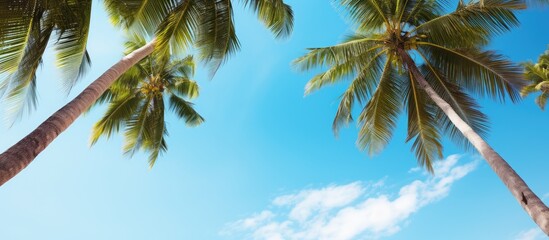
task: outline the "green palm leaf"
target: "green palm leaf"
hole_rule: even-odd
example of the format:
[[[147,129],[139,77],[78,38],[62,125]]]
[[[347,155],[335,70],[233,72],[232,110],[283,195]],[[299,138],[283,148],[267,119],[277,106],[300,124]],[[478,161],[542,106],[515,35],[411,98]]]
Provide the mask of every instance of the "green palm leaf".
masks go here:
[[[357,142],[360,149],[367,149],[368,153],[372,155],[380,152],[388,143],[396,126],[398,115],[401,110],[403,93],[401,87],[401,83],[391,63],[392,59],[388,58],[383,68],[377,88],[373,95],[362,111],[358,119],[360,128],[359,135]]]
[[[275,35],[277,38],[281,38],[288,37],[291,33],[293,29],[293,18],[294,20],[293,12],[290,6],[286,4],[281,0],[242,0],[245,4],[254,10],[258,16],[259,20],[263,22]]]
[[[170,108],[178,117],[184,119],[187,125],[190,126],[196,126],[204,122],[204,121],[203,117],[198,114],[193,108],[193,104],[180,98],[175,95],[171,94],[169,98],[169,102]]]
[[[440,142],[440,135],[437,126],[436,116],[437,108],[429,99],[425,92],[421,90],[417,82],[413,78],[415,77],[410,73],[409,83],[407,86],[406,100],[407,104],[408,118],[408,135],[406,140],[407,142],[415,138],[412,147],[414,150],[417,158],[420,165],[425,167],[429,172],[433,173],[433,164],[435,160],[442,158],[442,146]]]

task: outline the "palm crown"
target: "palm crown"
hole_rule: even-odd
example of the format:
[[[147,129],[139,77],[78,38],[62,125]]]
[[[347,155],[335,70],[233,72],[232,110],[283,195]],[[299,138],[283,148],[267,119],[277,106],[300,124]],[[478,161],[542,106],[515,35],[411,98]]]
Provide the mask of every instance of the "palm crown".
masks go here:
[[[521,95],[526,96],[532,93],[538,91],[542,93],[535,100],[541,109],[544,109],[546,104],[547,99],[549,96],[549,51],[547,51],[540,56],[537,63],[529,62],[524,63],[523,65],[525,69],[524,73],[525,79],[530,83],[521,90]]]
[[[343,94],[332,126],[336,134],[339,127],[352,121],[352,109],[356,102],[365,104],[357,120],[360,128],[357,144],[371,154],[375,154],[384,148],[391,138],[401,111],[405,108],[408,118],[408,131],[406,141],[414,140],[412,147],[421,165],[432,171],[432,161],[442,155],[441,134],[446,133],[453,139],[466,144],[468,143],[443,112],[428,97],[418,82],[423,78],[476,132],[485,133],[487,129],[487,120],[469,93],[496,98],[503,100],[507,97],[514,101],[518,99],[517,80],[521,78],[519,69],[499,54],[482,49],[492,35],[503,32],[518,23],[512,10],[524,8],[524,2],[515,0],[487,0],[483,2],[459,3],[454,11],[444,15],[446,1],[422,0],[338,0],[356,25],[356,32],[340,44],[329,47],[309,49],[309,53],[296,60],[295,64],[302,70],[309,70],[316,67],[326,67],[325,71],[313,77],[306,86],[306,93],[312,92],[326,85],[337,83],[344,79],[352,79],[348,88]],[[412,57],[422,64],[417,66]]]
[[[168,149],[164,138],[168,133],[165,122],[165,102],[169,103],[169,109],[173,111],[178,118],[182,119],[190,126],[197,126],[205,120],[194,110],[189,100],[197,97],[199,93],[198,85],[192,79],[195,65],[192,56],[188,56],[182,59],[171,59],[159,62],[157,57],[152,54],[128,70],[99,98],[98,103],[109,101],[109,106],[103,117],[94,125],[91,138],[92,146],[103,135],[108,137],[123,128],[125,133],[125,143],[124,150],[125,154],[131,154],[140,149],[150,152],[149,161],[151,168],[160,154]],[[131,52],[147,44],[142,38],[133,35],[133,39],[126,43],[126,52]]]

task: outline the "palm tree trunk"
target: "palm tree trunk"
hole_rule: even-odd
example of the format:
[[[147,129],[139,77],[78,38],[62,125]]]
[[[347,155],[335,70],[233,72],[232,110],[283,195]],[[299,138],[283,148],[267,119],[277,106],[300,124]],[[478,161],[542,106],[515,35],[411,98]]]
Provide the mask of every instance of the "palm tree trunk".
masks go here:
[[[545,234],[549,236],[549,209],[505,160],[466,123],[445,100],[440,97],[428,83],[420,72],[412,58],[405,52],[401,51],[401,56],[405,64],[420,86],[434,102],[448,117],[451,121],[459,130],[472,144],[488,163],[490,166],[511,192],[518,202]]]
[[[142,59],[153,52],[155,44],[154,38],[152,41],[121,59],[86,88],[79,95],[56,112],[41,124],[33,131],[0,155],[0,186],[12,178],[21,171],[33,161],[39,153],[43,151],[58,135],[65,130],[85,111],[107,90],[118,77]]]

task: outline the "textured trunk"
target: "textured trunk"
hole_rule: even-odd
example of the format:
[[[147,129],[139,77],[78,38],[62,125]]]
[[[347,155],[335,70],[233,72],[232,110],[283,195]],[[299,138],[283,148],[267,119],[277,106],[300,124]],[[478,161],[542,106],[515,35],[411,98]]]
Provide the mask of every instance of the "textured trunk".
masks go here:
[[[9,180],[21,171],[33,161],[37,155],[41,152],[62,132],[66,129],[85,111],[101,96],[118,77],[142,59],[152,53],[154,49],[155,39],[154,40],[128,55],[123,58],[104,73],[75,98],[56,112],[41,124],[33,131],[0,155],[0,186]]]
[[[504,183],[519,203],[541,229],[545,234],[549,236],[549,209],[540,199],[528,186],[523,180],[499,154],[493,150],[491,146],[487,143],[461,118],[447,102],[438,95],[425,79],[418,69],[413,60],[408,54],[402,51],[401,55],[407,67],[412,73],[415,79],[423,90],[424,89],[437,106],[442,109],[451,121],[459,130],[473,145],[488,163],[498,176]]]

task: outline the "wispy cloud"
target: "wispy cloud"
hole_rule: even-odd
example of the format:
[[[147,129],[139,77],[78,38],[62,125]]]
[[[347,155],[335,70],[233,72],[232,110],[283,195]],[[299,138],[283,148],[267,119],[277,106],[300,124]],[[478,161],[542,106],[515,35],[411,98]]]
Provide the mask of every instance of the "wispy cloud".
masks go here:
[[[544,235],[542,231],[538,228],[536,227],[522,232],[517,235],[515,239],[516,240],[540,240],[544,239]]]
[[[303,190],[295,194],[281,196],[274,199],[270,208],[252,216],[229,224],[222,230],[221,235],[250,239],[263,240],[296,239],[304,240],[311,239],[319,239],[342,240],[359,238],[364,239],[377,239],[397,233],[412,214],[416,212],[423,207],[447,196],[453,183],[465,176],[476,168],[478,161],[458,165],[459,155],[452,155],[445,160],[435,163],[435,176],[423,175],[424,180],[415,180],[400,188],[399,192],[391,194],[382,192],[385,179],[377,182],[367,183],[359,181],[343,185],[330,185],[324,188]]]

